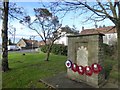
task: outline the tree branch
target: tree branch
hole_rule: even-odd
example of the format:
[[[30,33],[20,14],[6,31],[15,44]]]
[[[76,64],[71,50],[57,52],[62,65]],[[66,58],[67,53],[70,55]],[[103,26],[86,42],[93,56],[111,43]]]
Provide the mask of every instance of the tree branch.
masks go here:
[[[117,18],[117,14],[115,10],[115,8],[112,3],[111,0],[108,0],[108,2],[110,6],[111,11],[112,11],[114,19],[115,18]]]

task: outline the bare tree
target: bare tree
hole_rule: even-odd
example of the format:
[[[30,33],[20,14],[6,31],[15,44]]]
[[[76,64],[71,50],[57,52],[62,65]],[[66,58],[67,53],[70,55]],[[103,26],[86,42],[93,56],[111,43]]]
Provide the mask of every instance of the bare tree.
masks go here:
[[[114,28],[116,28],[117,32],[118,48],[118,62],[120,59],[120,47],[119,49],[120,45],[120,2],[119,0],[115,0],[113,3],[112,0],[107,0],[102,2],[102,0],[95,0],[95,2],[92,2],[88,1],[88,2],[85,0],[86,1],[82,0],[84,1],[80,0],[73,0],[69,1],[65,0],[62,0],[62,3],[61,1],[59,2],[54,2],[53,5],[57,5],[58,9],[58,11],[72,11],[76,10],[80,11],[79,14],[79,15],[83,15],[87,13],[89,13],[89,15],[86,21],[90,21],[91,20],[95,22],[101,21],[107,19],[108,19],[113,22],[115,26]],[[63,5],[64,7],[61,6]]]
[[[38,32],[37,33],[44,42],[46,46],[47,44],[47,50],[46,59],[44,60],[49,61],[50,52],[55,40],[61,37],[61,35],[56,35],[58,34],[57,31],[61,26],[61,24],[59,24],[59,22],[58,17],[53,15],[48,9],[44,8],[36,8],[34,9],[35,15],[35,19],[33,20],[32,21],[30,16],[26,16],[23,20],[19,21],[23,24],[28,26],[27,27],[31,28],[29,29],[36,31],[34,32]]]

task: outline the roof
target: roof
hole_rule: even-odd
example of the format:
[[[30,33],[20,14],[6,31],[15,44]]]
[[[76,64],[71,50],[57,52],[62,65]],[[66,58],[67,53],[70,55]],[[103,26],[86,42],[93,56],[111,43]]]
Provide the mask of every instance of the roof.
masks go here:
[[[45,42],[43,40],[38,42],[39,46],[44,45],[45,45]],[[46,40],[46,44],[50,44],[50,40]]]
[[[78,30],[77,32],[75,29],[65,26],[67,27],[61,27],[61,32],[71,33],[78,34]]]
[[[99,35],[104,36],[104,34],[102,33],[96,33],[92,34],[82,34],[70,35],[66,36],[69,37],[77,37],[86,36],[95,35]]]
[[[32,46],[32,42],[34,42],[34,43],[39,41],[35,40],[23,39],[25,43],[29,46]]]
[[[105,27],[93,29],[86,29],[82,30],[80,34],[95,34],[100,33],[105,34],[116,33],[117,32],[115,27],[114,29],[114,26],[107,26],[109,27]]]

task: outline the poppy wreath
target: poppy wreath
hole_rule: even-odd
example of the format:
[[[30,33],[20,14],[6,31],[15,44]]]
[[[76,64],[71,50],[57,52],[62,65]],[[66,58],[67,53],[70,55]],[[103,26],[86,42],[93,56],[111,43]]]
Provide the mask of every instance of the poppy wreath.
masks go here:
[[[83,66],[78,66],[78,73],[81,75],[83,75],[85,71]]]
[[[65,64],[67,68],[71,68],[72,66],[72,62],[69,60],[68,59],[65,63]]]
[[[74,72],[78,71],[78,67],[76,63],[73,63],[72,65],[72,69]]]
[[[87,76],[91,76],[93,72],[91,67],[90,66],[86,66],[85,69],[85,73]]]
[[[76,63],[72,63],[72,61],[68,60],[65,62],[66,67],[70,69],[71,67],[72,71],[77,72],[81,75],[85,74],[84,73],[88,76],[91,76],[92,74],[93,73],[98,74],[102,69],[101,65],[97,64],[98,63],[94,63],[90,66],[92,67],[88,66],[83,67],[82,65],[78,66]]]
[[[92,69],[95,74],[98,74],[102,69],[102,68],[99,64],[95,63],[93,64],[92,65]]]

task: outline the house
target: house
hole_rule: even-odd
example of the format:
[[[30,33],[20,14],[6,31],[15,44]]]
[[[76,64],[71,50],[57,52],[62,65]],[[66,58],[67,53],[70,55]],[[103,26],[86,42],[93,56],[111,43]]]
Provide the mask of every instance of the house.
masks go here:
[[[89,34],[93,34],[102,33],[106,36],[103,36],[103,43],[105,43],[109,45],[114,45],[112,44],[116,43],[117,39],[117,33],[116,28],[115,28],[112,26],[106,26],[108,27],[103,27],[91,29],[81,29],[83,30],[79,33],[82,35]]]
[[[31,40],[22,38],[22,39],[19,40],[17,44],[17,46],[23,48],[24,49],[28,49],[37,48],[38,46],[38,41],[36,40]]]
[[[38,44],[39,47],[45,45],[45,42],[42,40],[43,41],[39,41]],[[51,43],[50,40],[46,40],[46,44],[50,44]]]
[[[45,43],[43,40],[38,42],[38,46],[42,46],[46,44]]]
[[[68,39],[67,35],[71,35],[78,34],[80,33],[74,29],[69,27],[70,26],[64,26],[66,27],[62,27],[56,32],[58,33],[60,33],[58,34],[62,36],[53,43],[57,44],[61,44],[68,45]]]

